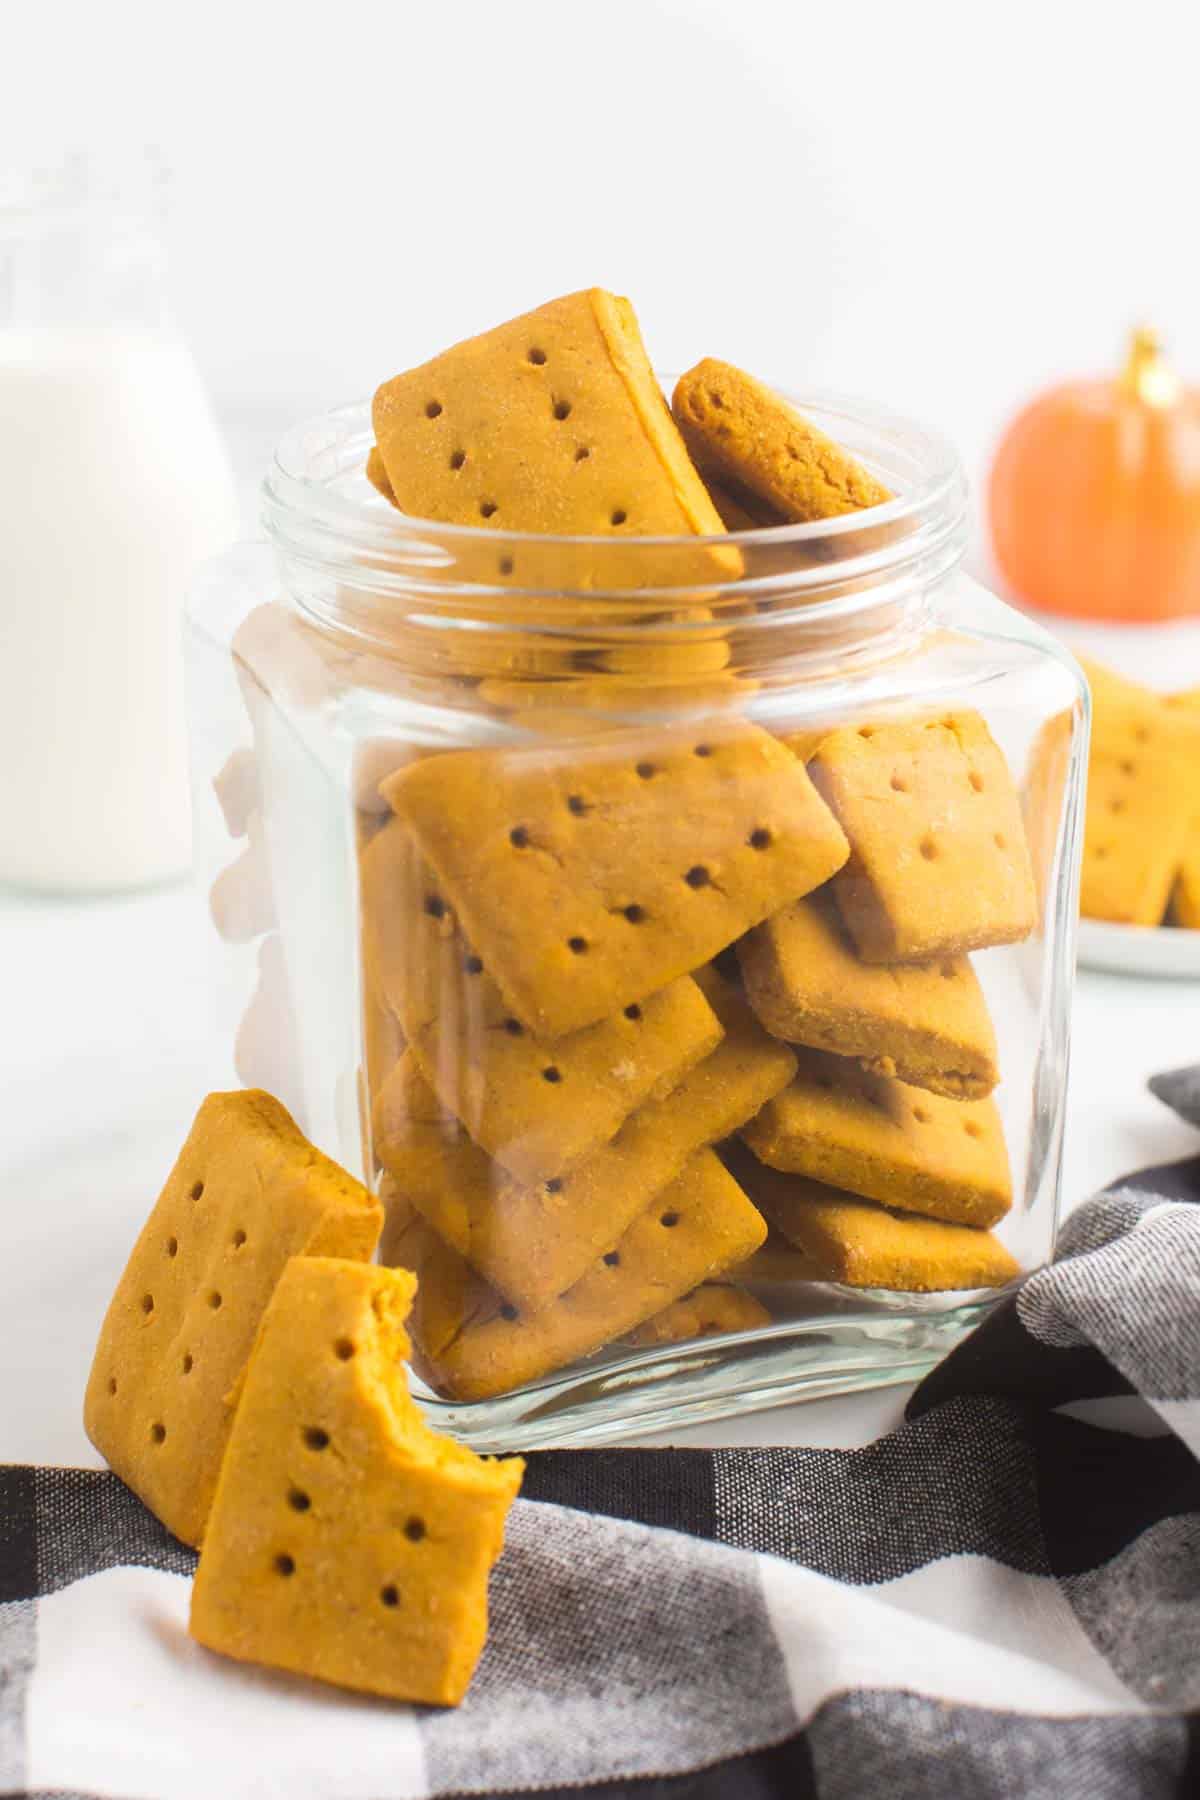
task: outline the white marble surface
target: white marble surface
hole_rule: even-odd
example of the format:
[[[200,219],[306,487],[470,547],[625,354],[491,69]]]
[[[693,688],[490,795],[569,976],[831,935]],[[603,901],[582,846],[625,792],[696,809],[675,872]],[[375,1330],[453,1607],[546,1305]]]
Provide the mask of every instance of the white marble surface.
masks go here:
[[[200,897],[185,888],[147,895],[80,902],[0,895],[0,983],[6,1024],[0,1043],[0,1184],[5,1232],[0,1282],[0,1460],[96,1465],[80,1423],[82,1391],[101,1314],[122,1262],[205,1090],[229,1079],[208,1016],[205,917]],[[1195,1152],[1200,1140],[1144,1090],[1150,1072],[1200,1059],[1200,985],[1083,973],[1078,982],[1065,1189],[1069,1205],[1123,1171]],[[670,1434],[675,1442],[860,1444],[897,1422],[908,1389],[899,1387],[858,1396],[802,1404]]]

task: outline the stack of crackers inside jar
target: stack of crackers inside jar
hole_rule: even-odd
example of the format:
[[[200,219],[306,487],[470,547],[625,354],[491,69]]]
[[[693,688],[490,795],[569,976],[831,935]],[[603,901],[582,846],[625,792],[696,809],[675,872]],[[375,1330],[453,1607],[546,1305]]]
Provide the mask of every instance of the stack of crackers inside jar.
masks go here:
[[[1000,1078],[996,1036],[971,954],[1026,938],[1036,926],[1037,897],[1018,799],[1004,755],[976,710],[919,711],[794,732],[764,729],[731,692],[682,720],[633,724],[589,674],[563,706],[562,683],[535,666],[496,667],[481,687],[510,727],[460,748],[415,743],[374,764],[359,843],[364,1039],[373,1151],[386,1213],[384,1259],[419,1276],[411,1328],[421,1372],[437,1392],[466,1402],[499,1395],[609,1347],[653,1346],[765,1324],[771,1294],[811,1282],[913,1293],[998,1287],[1019,1272],[993,1230],[1013,1205],[1009,1157],[993,1092]],[[577,543],[696,538],[705,556],[729,556],[730,533],[883,508],[893,498],[873,475],[767,386],[726,363],[706,359],[678,382],[669,406],[654,377],[629,303],[596,289],[557,300],[384,383],[375,394],[369,476],[385,504],[410,517]],[[720,633],[678,651],[695,659],[693,694],[715,692],[722,681]]]

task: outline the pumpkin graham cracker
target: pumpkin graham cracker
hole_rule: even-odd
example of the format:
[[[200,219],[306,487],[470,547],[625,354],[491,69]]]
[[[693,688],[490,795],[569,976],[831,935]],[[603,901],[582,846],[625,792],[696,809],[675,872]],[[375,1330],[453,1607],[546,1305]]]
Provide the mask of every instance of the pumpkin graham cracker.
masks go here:
[[[1056,858],[1059,854],[1066,786],[1081,724],[1074,708],[1065,708],[1047,718],[1042,724],[1030,749],[1021,788],[1021,807],[1040,906],[1047,906],[1056,880]]]
[[[1020,1267],[1007,1249],[989,1231],[912,1215],[901,1216],[884,1207],[855,1197],[808,1178],[767,1168],[744,1152],[730,1161],[735,1175],[770,1222],[803,1256],[808,1278],[862,1288],[880,1288],[906,1292],[931,1292],[1000,1286],[1020,1275]]]
[[[430,1358],[436,1358],[474,1318],[491,1318],[505,1302],[425,1220],[389,1174],[382,1176],[379,1193],[386,1215],[380,1243],[380,1261],[384,1266],[409,1270],[419,1277],[408,1326],[413,1344],[412,1367],[432,1386]]]
[[[826,518],[886,503],[893,496],[872,475],[772,389],[731,365],[708,357],[678,380],[671,407],[683,437],[696,462],[721,480],[749,493],[788,522],[802,522]]]
[[[781,739],[798,759],[807,765],[821,744],[837,727],[831,723],[826,725],[794,730],[781,734]]]
[[[1200,929],[1200,824],[1193,827],[1185,843],[1182,857],[1172,889],[1170,907],[1172,919],[1177,926],[1190,929]]]
[[[768,1233],[763,1245],[745,1262],[727,1272],[730,1283],[776,1286],[823,1279],[818,1264],[802,1250],[790,1243],[768,1220]],[[727,1149],[722,1158],[735,1169],[739,1165]],[[751,1157],[752,1174],[756,1180],[759,1166]]]
[[[1200,803],[1197,812],[1185,841],[1182,857],[1171,896],[1171,916],[1177,926],[1200,930]],[[1167,696],[1168,707],[1187,709],[1200,718],[1200,686]],[[1200,749],[1195,767],[1200,776]]]
[[[368,1259],[374,1251],[382,1219],[380,1208],[362,1186],[307,1142],[285,1109],[267,1093],[249,1091],[207,1097],[113,1295],[99,1338],[85,1399],[84,1420],[89,1438],[113,1469],[175,1536],[194,1546],[203,1534],[233,1416],[230,1399],[249,1356],[262,1315],[289,1258],[306,1253]]]
[[[1012,1191],[1008,1157],[998,1111],[993,1100],[953,1101],[896,1080],[862,1071],[851,1060],[808,1049],[798,1052],[799,1073],[791,1086],[770,1102],[741,1135],[758,1158],[771,1167],[814,1179],[896,1208],[958,1223],[986,1227],[998,1221],[1011,1207]]]
[[[615,732],[627,724],[627,720],[606,715],[656,714],[664,708],[677,709],[684,698],[699,716],[714,708],[733,708],[758,686],[754,681],[722,671],[699,680],[673,670],[669,676],[648,680],[584,670],[562,679],[487,679],[480,684],[477,696],[499,711],[520,716],[520,723],[529,730],[569,737]]]
[[[686,611],[648,612],[646,601],[635,607],[622,606],[608,595],[589,601],[574,596],[565,615],[560,607],[559,632],[535,628],[547,622],[548,609],[543,591],[506,599],[504,629],[483,619],[470,631],[408,631],[412,660],[425,674],[441,679],[524,683],[606,676],[621,678],[624,685],[674,683],[677,687],[715,683],[730,660],[727,626],[714,620],[711,608],[696,603]],[[520,569],[524,580],[540,589],[565,589],[578,570],[533,569],[529,550],[516,557],[504,557],[507,585],[512,586]],[[479,575],[470,565],[461,572],[464,582]],[[572,549],[576,561],[585,553]]]
[[[490,1316],[470,1298],[462,1309],[472,1313],[455,1337],[436,1351],[422,1344],[431,1383],[444,1393],[465,1401],[487,1398],[537,1380],[619,1338],[683,1295],[751,1255],[765,1237],[765,1224],[712,1151],[704,1150],[691,1159],[683,1171],[628,1228],[614,1247],[558,1300],[528,1316],[510,1304],[499,1304]],[[465,1276],[470,1267],[459,1258]]]
[[[738,955],[750,1002],[766,1028],[781,1039],[855,1058],[863,1068],[958,1100],[980,1098],[991,1092],[998,1079],[995,1032],[975,972],[966,956],[946,957],[929,964],[871,965],[857,959],[831,901],[822,894],[805,898],[780,911],[739,942]]]
[[[1004,757],[979,714],[963,712],[920,723],[867,725],[836,730],[819,745],[808,767],[814,782],[837,817],[851,845],[851,856],[832,889],[843,919],[863,960],[882,963],[924,961],[1026,938],[1037,923],[1037,898],[1019,805]]]
[[[363,1062],[368,1100],[372,1105],[405,1053],[406,1041],[398,1019],[381,988],[368,956],[363,955]]]
[[[399,1191],[419,1209],[441,1236],[504,1296],[529,1313],[549,1303],[583,1276],[589,1264],[613,1247],[631,1223],[702,1147],[729,1136],[789,1083],[796,1067],[794,1054],[763,1032],[743,999],[734,990],[715,996],[714,1007],[726,1031],[721,1043],[666,1096],[647,1102],[629,1117],[614,1138],[561,1177],[533,1185],[519,1183],[478,1149],[442,1108],[411,1058],[405,1060],[377,1110],[376,1150]],[[706,992],[715,984],[706,972]]]
[[[737,720],[715,719],[698,731],[626,731],[562,746],[545,744],[453,753],[412,766],[383,785],[394,811],[411,827],[464,930],[522,1024],[553,1039],[612,1015],[708,960],[766,916],[828,879],[849,854],[845,839],[799,762],[771,736]]]
[[[429,1429],[408,1392],[402,1366],[411,1349],[405,1327],[415,1285],[411,1273],[327,1258],[297,1257],[287,1265],[266,1311],[246,1375],[195,1578],[188,1630],[202,1645],[237,1659],[293,1671],[352,1689],[419,1703],[456,1706],[466,1691],[487,1637],[487,1577],[503,1546],[505,1519],[523,1477],[522,1459],[487,1460]]]
[[[1136,753],[1093,739],[1089,762],[1079,909],[1086,918],[1151,927],[1162,923],[1186,851],[1190,821],[1179,790],[1187,765],[1174,749],[1142,745]]]
[[[369,449],[364,470],[367,479],[376,490],[395,507],[397,502],[383,458],[378,446],[373,444]]]
[[[733,1284],[712,1282],[703,1284],[626,1335],[623,1343],[636,1348],[650,1348],[678,1343],[698,1338],[759,1328],[772,1322],[768,1310],[743,1288]]]
[[[1087,662],[1083,664],[1093,699],[1093,722],[1086,803],[1080,904],[1083,916],[1121,923],[1157,926],[1164,917],[1200,808],[1200,713]]]
[[[396,504],[409,516],[530,533],[602,536],[723,533],[723,524],[690,460],[649,364],[630,302],[596,288],[565,296],[455,347],[379,387],[371,409],[377,445]]]
[[[1184,850],[1171,896],[1171,918],[1191,931],[1200,931],[1200,801],[1197,803],[1195,821],[1184,842]],[[1168,695],[1168,707],[1183,707],[1200,719],[1200,688],[1187,688],[1185,692]],[[1200,773],[1200,751],[1196,751],[1195,769]]]
[[[426,1080],[480,1146],[523,1181],[534,1183],[557,1176],[613,1137],[626,1117],[645,1101],[668,1090],[719,1043],[722,1027],[695,982],[683,976],[651,996],[553,1042],[527,1028],[502,997],[489,966],[460,929],[458,918],[402,821],[396,819],[371,841],[361,861],[364,941],[382,992],[396,1014]]]
[[[723,480],[702,467],[701,472],[706,486],[726,529],[731,533],[776,527],[787,522],[785,516],[751,490],[728,478]]]

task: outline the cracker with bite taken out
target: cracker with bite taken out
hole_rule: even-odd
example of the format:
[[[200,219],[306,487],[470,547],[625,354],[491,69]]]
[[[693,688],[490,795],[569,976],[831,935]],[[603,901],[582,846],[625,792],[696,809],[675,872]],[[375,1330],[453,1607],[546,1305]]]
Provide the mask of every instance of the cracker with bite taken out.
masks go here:
[[[521,1482],[521,1459],[487,1460],[429,1429],[407,1391],[403,1367],[411,1347],[404,1327],[416,1286],[410,1273],[329,1258],[297,1257],[288,1264],[264,1316],[241,1394],[195,1577],[189,1629],[198,1642],[231,1657],[308,1675],[352,1689],[424,1704],[457,1705],[466,1691],[486,1638],[488,1575],[502,1548],[505,1518]]]

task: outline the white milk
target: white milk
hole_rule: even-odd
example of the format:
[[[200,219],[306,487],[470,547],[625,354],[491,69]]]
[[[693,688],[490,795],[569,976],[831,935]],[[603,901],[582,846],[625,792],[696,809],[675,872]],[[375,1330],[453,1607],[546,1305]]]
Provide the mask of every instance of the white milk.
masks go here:
[[[0,881],[45,889],[104,890],[151,883],[183,872],[191,852],[179,623],[182,597],[197,561],[226,547],[238,533],[237,503],[228,463],[191,355],[182,341],[154,329],[63,326],[0,329]]]

